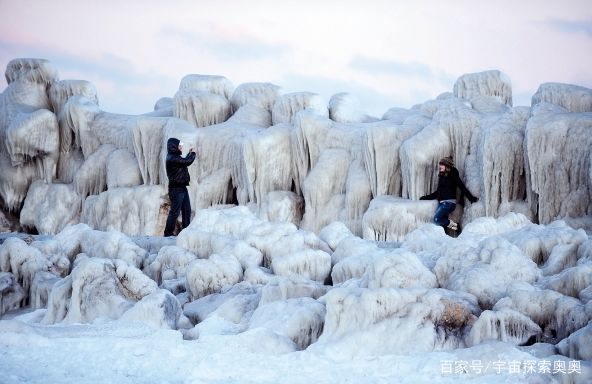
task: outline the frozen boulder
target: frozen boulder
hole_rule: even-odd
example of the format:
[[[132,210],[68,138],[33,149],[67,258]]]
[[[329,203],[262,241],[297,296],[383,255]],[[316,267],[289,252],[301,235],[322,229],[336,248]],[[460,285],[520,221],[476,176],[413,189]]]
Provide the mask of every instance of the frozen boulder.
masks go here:
[[[533,283],[540,278],[540,272],[535,263],[515,246],[501,237],[492,236],[484,239],[475,244],[467,243],[449,243],[445,249],[443,254],[438,260],[434,268],[440,286],[451,290],[467,292],[476,296],[479,300],[480,305],[484,308],[492,308],[494,304],[506,294],[507,284],[520,281],[529,283]]]
[[[592,89],[587,88],[575,85],[558,83],[544,83],[539,86],[537,91],[532,98],[532,106],[534,106],[544,102],[559,106],[571,112],[592,112]]]
[[[547,224],[558,218],[590,216],[592,201],[590,193],[590,147],[592,147],[592,138],[590,134],[592,127],[592,115],[588,113],[565,113],[565,111],[537,111],[528,121],[525,134],[525,144],[529,173],[529,186],[533,192],[529,197],[530,203],[534,206],[538,206],[538,217],[540,223]]]
[[[271,264],[271,268],[274,274],[282,276],[298,275],[319,282],[324,282],[331,272],[331,256],[327,253],[321,250],[309,250],[311,249],[288,254],[274,258]]]
[[[10,272],[16,281],[24,290],[23,300],[18,304],[28,304],[31,296],[33,284],[36,275],[40,272],[50,272],[56,276],[59,276],[69,270],[70,264],[68,259],[59,255],[55,255],[55,257],[48,257],[35,247],[29,245],[24,241],[17,237],[10,237],[0,245],[0,272]]]
[[[300,92],[296,93],[291,93],[282,95],[276,99],[272,109],[272,120],[274,125],[281,123],[291,123],[298,112],[304,110],[309,110],[316,114],[327,117],[328,113],[327,107],[319,95],[308,92]]]
[[[231,109],[229,100],[225,97],[218,94],[202,91],[198,91],[190,89],[181,89],[175,94],[174,103],[173,115],[189,122],[198,128],[218,124],[227,120],[230,115]]]
[[[87,224],[93,228],[103,231],[117,230],[131,236],[146,235],[161,235],[164,229],[167,212],[164,208],[165,192],[164,187],[157,185],[143,185],[135,187],[116,188],[103,192],[98,195],[87,197],[83,205],[80,221]]]
[[[0,272],[0,316],[12,309],[18,308],[19,304],[25,297],[25,292],[15,278],[14,274],[6,272]]]
[[[268,283],[263,286],[261,296],[260,305],[262,305],[275,301],[285,300],[295,298],[308,297],[316,299],[322,296],[331,288],[316,281],[310,280],[303,277],[293,275],[288,277],[278,276],[272,277]]]
[[[528,317],[516,311],[506,309],[502,311],[493,311],[487,310],[482,313],[473,325],[467,339],[467,344],[470,346],[476,345],[487,340],[497,340],[518,345],[525,343],[531,338],[538,336],[542,333],[541,328]]]
[[[226,286],[231,286],[239,282],[243,276],[243,270],[240,263],[234,256],[227,254],[213,254],[207,259],[196,259],[188,265],[186,272],[187,286],[191,299],[196,299],[214,293],[219,292]]]
[[[368,118],[364,111],[361,110],[360,104],[356,97],[348,93],[339,93],[332,96],[329,102],[328,109],[329,107],[329,118],[335,122],[346,123],[356,123],[363,122]]]
[[[137,269],[120,260],[113,260],[88,257],[81,259],[70,275],[55,284],[49,298],[48,309],[42,323],[53,324],[63,321],[67,323],[86,323],[102,317],[118,319],[137,302],[158,289],[157,284]]]
[[[574,359],[585,360],[589,361],[592,360],[592,323],[589,323],[586,327],[582,328],[565,339],[560,342],[557,346],[561,354]]]
[[[254,312],[249,323],[249,328],[252,329],[261,327],[269,329],[280,335],[284,336],[292,340],[298,347],[301,351],[317,340],[323,329],[325,314],[325,306],[312,298],[299,298],[281,301],[275,301],[258,307]]]
[[[390,196],[382,196],[372,200],[368,209],[363,218],[363,238],[367,240],[396,241],[400,241],[409,233],[423,224],[431,222],[437,205],[432,201],[418,201],[398,198]]]
[[[180,303],[172,293],[163,289],[158,289],[153,292],[143,297],[122,315],[118,320],[129,322],[139,322],[160,328],[173,329],[178,329],[180,324],[187,324],[187,321],[183,319],[183,314]]]
[[[505,104],[512,106],[512,90],[510,78],[505,74],[497,70],[491,70],[482,72],[466,74],[458,78],[454,85],[454,96],[469,100],[477,96],[491,96],[495,97]]]
[[[455,349],[465,345],[463,336],[467,333],[480,311],[474,297],[470,295],[439,289],[389,289],[335,288],[327,293],[320,301],[325,303],[327,312],[324,329],[317,343],[310,347],[316,351],[352,357],[357,356],[374,356],[384,354],[411,354],[437,350]]]
[[[179,90],[201,91],[218,95],[230,100],[234,88],[232,84],[226,77],[222,76],[210,75],[190,74],[183,77],[180,83]]]
[[[245,105],[255,106],[266,110],[271,111],[276,100],[279,96],[280,87],[270,83],[245,83],[239,85],[234,91],[230,100],[231,102],[232,110],[235,112]]]
[[[184,313],[193,323],[197,323],[205,321],[209,317],[214,316],[219,319],[237,324],[244,323],[245,327],[252,313],[259,304],[261,293],[259,289],[246,282],[241,282],[220,292],[214,293],[197,299],[185,305],[183,309]]]
[[[555,291],[547,289],[540,289],[527,285],[511,284],[507,290],[507,296],[498,301],[492,309],[498,311],[509,309],[520,313],[526,316],[533,321],[541,328],[542,332],[538,338],[541,341],[555,343],[559,340],[563,339],[587,324],[590,319],[590,315],[586,313],[585,306],[578,300]]]
[[[32,183],[21,211],[20,222],[23,227],[34,228],[41,234],[56,234],[69,225],[77,224],[80,219],[80,212],[83,198],[75,189],[71,184],[48,184],[39,180]]]
[[[304,211],[304,202],[302,198],[293,192],[287,191],[273,191],[268,193],[267,198],[259,210],[259,215],[263,220],[274,221],[282,221],[291,223],[295,225],[299,225]]]
[[[157,256],[154,261],[150,264],[148,268],[154,280],[160,284],[165,280],[171,280],[185,277],[188,265],[193,261],[197,259],[196,255],[182,248],[175,246],[164,246],[159,251]]]

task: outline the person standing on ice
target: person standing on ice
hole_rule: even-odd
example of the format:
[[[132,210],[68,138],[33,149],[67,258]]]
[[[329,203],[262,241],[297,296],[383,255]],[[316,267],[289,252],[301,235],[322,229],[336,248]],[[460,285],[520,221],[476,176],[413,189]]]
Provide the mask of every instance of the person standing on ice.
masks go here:
[[[181,155],[183,143],[177,138],[169,138],[167,142],[166,172],[169,181],[168,185],[171,204],[170,209],[166,223],[164,234],[165,237],[172,236],[180,210],[182,215],[182,227],[185,228],[190,224],[191,208],[187,187],[189,185],[190,177],[188,170],[188,166],[192,164],[196,158],[196,153],[193,147],[191,147],[187,156],[183,158]]]
[[[439,162],[438,185],[436,191],[428,195],[420,197],[420,200],[432,200],[437,199],[439,203],[434,216],[433,220],[436,224],[450,229],[455,231],[458,230],[458,224],[448,218],[449,214],[455,210],[457,202],[457,187],[462,191],[461,200],[465,195],[472,204],[478,200],[466,187],[460,178],[458,170],[454,167],[454,163],[452,157],[444,157]]]

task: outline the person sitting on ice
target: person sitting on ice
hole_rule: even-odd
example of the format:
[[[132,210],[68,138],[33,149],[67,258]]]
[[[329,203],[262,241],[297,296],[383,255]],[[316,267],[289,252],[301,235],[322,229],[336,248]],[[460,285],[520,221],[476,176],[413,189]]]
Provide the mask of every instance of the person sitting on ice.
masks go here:
[[[172,236],[180,210],[182,215],[182,228],[186,228],[189,225],[191,217],[191,208],[189,196],[187,189],[190,179],[188,168],[196,158],[196,153],[193,147],[190,148],[187,157],[181,157],[183,144],[176,138],[168,138],[167,145],[166,170],[168,181],[169,196],[171,204],[164,232],[165,237]]]
[[[433,221],[438,225],[448,228],[455,231],[458,230],[458,224],[448,218],[449,214],[455,210],[457,202],[457,188],[461,189],[461,198],[465,195],[472,204],[478,200],[466,187],[460,178],[458,170],[454,167],[454,163],[452,157],[444,157],[439,162],[438,185],[436,191],[430,194],[420,197],[420,200],[432,200],[436,199],[440,202],[435,213]]]

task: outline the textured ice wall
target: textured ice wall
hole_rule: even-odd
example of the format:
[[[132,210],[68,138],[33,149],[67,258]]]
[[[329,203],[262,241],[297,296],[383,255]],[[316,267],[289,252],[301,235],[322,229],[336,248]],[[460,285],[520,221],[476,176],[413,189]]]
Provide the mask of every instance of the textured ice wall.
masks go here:
[[[538,207],[538,217],[541,223],[549,223],[554,219],[566,217],[590,217],[592,213],[592,191],[590,181],[590,177],[592,138],[592,115],[588,113],[569,113],[561,108],[547,106],[543,103],[534,107],[532,112],[533,116],[528,120],[525,136],[525,146],[527,153],[528,167],[530,171],[531,205]]]
[[[2,205],[9,211],[18,212],[31,182],[35,179],[42,179],[49,183],[55,178],[59,153],[59,136],[57,118],[51,110],[51,104],[46,90],[58,79],[57,71],[47,60],[37,59],[15,59],[8,63],[6,70],[7,87],[0,95],[0,163],[2,171],[0,177]]]
[[[19,214],[32,183],[37,180],[74,185],[76,192],[92,206],[101,192],[123,196],[117,189],[145,185],[168,185],[164,167],[166,139],[174,136],[198,150],[198,161],[189,168],[192,180],[189,188],[193,211],[218,204],[256,204],[260,217],[287,221],[316,232],[337,219],[357,235],[364,235],[363,218],[373,200],[385,195],[414,199],[434,190],[437,182],[436,164],[441,157],[452,155],[467,187],[480,198],[479,203],[458,207],[454,217],[464,224],[486,215],[497,217],[515,211],[544,224],[560,217],[576,227],[592,228],[591,210],[592,158],[588,133],[590,89],[564,84],[543,84],[533,99],[533,107],[511,107],[511,83],[499,70],[462,75],[453,90],[410,109],[390,108],[379,121],[363,113],[351,94],[335,94],[327,105],[319,96],[309,92],[281,94],[279,86],[268,83],[246,83],[235,87],[223,76],[189,75],[182,79],[176,97],[159,99],[153,113],[137,116],[113,114],[100,110],[94,85],[81,80],[58,80],[57,73],[46,60],[18,59],[9,64],[6,74],[10,84],[0,97],[0,168],[0,196],[3,209]],[[140,222],[159,206],[159,197],[146,191],[139,208],[127,212]],[[111,219],[116,229],[136,231],[137,226],[122,225],[116,215],[97,211],[95,220],[105,229]],[[416,227],[402,224],[384,234],[390,238],[400,238]],[[42,233],[55,233],[63,227],[60,220],[45,224],[38,223]],[[47,204],[49,217],[65,217],[59,205]],[[389,213],[386,206],[372,213],[386,218]],[[49,188],[48,200],[59,198],[51,195],[60,188]],[[29,206],[35,206],[32,191]],[[152,231],[153,225],[138,227]]]

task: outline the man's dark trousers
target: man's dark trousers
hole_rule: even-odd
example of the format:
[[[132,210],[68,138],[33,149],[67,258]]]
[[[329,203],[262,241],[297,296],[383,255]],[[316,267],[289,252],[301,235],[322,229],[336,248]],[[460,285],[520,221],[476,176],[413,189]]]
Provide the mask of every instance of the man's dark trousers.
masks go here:
[[[187,187],[183,186],[184,187],[169,187],[169,196],[171,203],[171,205],[165,228],[164,236],[172,236],[179,213],[181,210],[182,218],[182,227],[185,228],[189,225],[191,216],[191,207]]]

